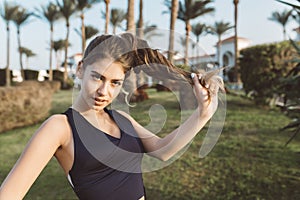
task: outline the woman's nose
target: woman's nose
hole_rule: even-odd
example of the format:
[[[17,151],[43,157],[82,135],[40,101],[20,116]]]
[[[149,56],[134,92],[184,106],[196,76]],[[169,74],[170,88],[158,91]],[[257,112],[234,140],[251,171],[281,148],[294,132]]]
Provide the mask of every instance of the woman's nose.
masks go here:
[[[108,84],[106,82],[102,82],[102,84],[101,82],[99,86],[98,84],[97,92],[100,96],[104,96],[108,94]]]

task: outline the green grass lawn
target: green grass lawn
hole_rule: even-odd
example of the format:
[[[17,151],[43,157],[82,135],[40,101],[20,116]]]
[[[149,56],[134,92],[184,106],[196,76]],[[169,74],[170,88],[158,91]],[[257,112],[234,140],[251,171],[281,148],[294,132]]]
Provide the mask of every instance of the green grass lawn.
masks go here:
[[[299,137],[294,140],[285,148],[284,144],[291,137],[289,133],[280,131],[280,128],[288,123],[289,119],[277,110],[257,106],[247,99],[237,96],[227,95],[227,111],[226,122],[222,134],[213,150],[204,158],[199,158],[199,151],[206,129],[200,132],[182,156],[171,164],[157,171],[144,173],[144,180],[148,199],[168,199],[176,200],[205,199],[209,200],[214,199],[288,199],[300,199],[300,144]],[[45,200],[62,199],[76,199],[60,167],[54,158],[49,163],[30,190],[25,198],[30,200],[41,199]],[[31,136],[40,125],[36,125],[17,129],[0,134],[0,182],[2,182],[22,151]],[[170,93],[157,93],[149,89],[150,100],[145,101],[130,110],[131,114],[144,126],[151,122],[147,112],[152,104],[161,104],[167,111],[167,122],[162,131],[167,133],[177,127],[180,122],[180,114],[175,96]],[[54,95],[51,114],[63,112],[72,103],[72,91],[60,91]]]

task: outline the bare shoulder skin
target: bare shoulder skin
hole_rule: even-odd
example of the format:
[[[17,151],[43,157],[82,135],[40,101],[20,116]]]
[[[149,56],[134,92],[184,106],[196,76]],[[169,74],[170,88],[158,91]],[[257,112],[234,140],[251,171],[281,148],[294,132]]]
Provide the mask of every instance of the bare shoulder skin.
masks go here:
[[[18,160],[2,184],[0,188],[0,200],[14,199],[15,200],[23,198],[33,183],[44,168],[52,157],[56,154],[60,157],[59,152],[70,143],[70,129],[65,115],[60,114],[54,115],[44,122],[32,137]],[[62,162],[66,169],[70,164],[68,166],[67,162]],[[16,182],[19,185],[16,188]],[[69,159],[71,161],[71,155]]]

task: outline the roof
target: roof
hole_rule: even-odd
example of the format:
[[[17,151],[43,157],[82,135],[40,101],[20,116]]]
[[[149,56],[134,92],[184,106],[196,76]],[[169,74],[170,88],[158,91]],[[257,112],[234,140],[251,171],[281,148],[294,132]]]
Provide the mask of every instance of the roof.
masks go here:
[[[235,37],[236,36],[233,36],[229,37],[220,41],[220,42],[224,44],[225,43],[230,43],[234,41]],[[242,41],[249,42],[250,40],[246,38],[242,37],[238,37],[238,41]]]

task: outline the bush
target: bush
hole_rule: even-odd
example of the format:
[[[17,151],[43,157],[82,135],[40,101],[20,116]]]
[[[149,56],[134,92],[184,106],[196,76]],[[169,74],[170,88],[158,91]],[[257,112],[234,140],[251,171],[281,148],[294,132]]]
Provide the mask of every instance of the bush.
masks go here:
[[[39,71],[35,70],[26,69],[27,70],[24,70],[25,81],[26,80],[38,80]]]
[[[17,86],[13,87],[6,87],[0,88],[0,102],[1,100],[0,109],[0,122],[1,120],[0,132],[18,127],[30,125],[45,119],[48,115],[51,108],[52,95],[54,90],[50,86],[49,84],[42,85],[36,81],[32,81],[27,83],[23,83],[24,85]]]
[[[5,86],[6,84],[6,69],[0,69],[0,86]],[[11,69],[10,72],[11,76],[11,80],[12,82],[12,77],[13,75]]]
[[[59,89],[68,89],[72,88],[74,84],[72,79],[70,78],[69,77],[64,85],[64,72],[63,72],[59,70],[53,70],[53,80],[60,81],[61,85],[61,88]],[[49,73],[49,71],[46,72]]]
[[[285,76],[288,72],[293,66],[292,64],[287,61],[292,60],[295,51],[292,47],[289,41],[283,41],[285,42],[262,45],[259,45],[248,48],[241,51],[240,65],[240,69],[241,77],[246,94],[252,93],[254,99],[257,103],[264,104],[269,102],[267,101],[273,97],[274,92],[280,83],[280,79]]]
[[[42,82],[31,80],[27,80],[29,81],[25,81],[18,83],[16,83],[16,86],[27,86],[31,87],[35,85],[37,85],[44,88],[45,90],[49,89],[53,92],[57,92],[61,87],[61,85],[60,81],[42,81]]]

